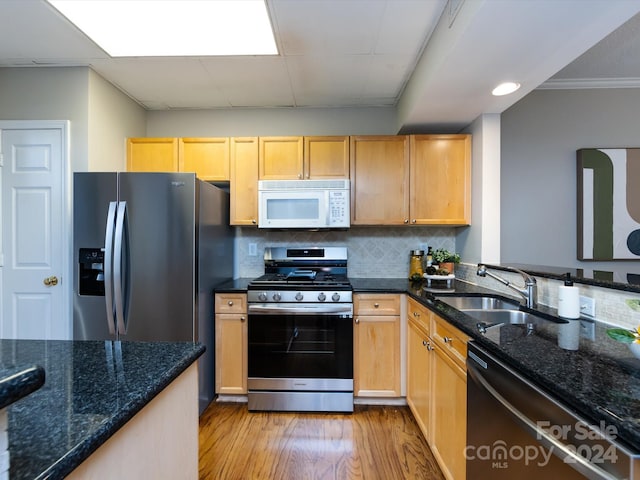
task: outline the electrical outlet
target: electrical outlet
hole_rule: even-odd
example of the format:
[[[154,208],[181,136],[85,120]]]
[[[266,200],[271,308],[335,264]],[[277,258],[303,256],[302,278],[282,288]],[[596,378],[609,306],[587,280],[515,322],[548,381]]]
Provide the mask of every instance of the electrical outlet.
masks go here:
[[[257,256],[257,244],[255,243],[249,243],[249,250],[248,255],[251,256]]]
[[[588,320],[580,320],[580,335],[584,338],[586,338],[592,341],[595,341],[595,322]]]
[[[594,318],[595,316],[595,299],[588,297],[580,296],[580,311],[581,315],[583,315]]]

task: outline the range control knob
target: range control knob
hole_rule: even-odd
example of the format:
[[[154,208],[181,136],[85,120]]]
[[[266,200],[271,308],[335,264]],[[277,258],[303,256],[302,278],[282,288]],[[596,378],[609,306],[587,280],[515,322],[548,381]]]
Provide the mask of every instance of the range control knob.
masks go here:
[[[303,299],[304,298],[302,293],[301,292],[297,292],[295,296],[295,299],[298,301],[302,301]]]
[[[336,293],[333,293],[332,297],[331,297],[334,302],[336,302],[340,300],[340,296],[339,293],[335,292]]]
[[[281,300],[281,294],[277,292],[275,293],[274,293],[272,297],[273,301],[278,302]]]
[[[323,293],[319,293],[318,298],[319,301],[324,302],[326,299],[326,295]]]
[[[266,292],[260,292],[258,296],[259,301],[264,302],[267,300],[267,296]]]

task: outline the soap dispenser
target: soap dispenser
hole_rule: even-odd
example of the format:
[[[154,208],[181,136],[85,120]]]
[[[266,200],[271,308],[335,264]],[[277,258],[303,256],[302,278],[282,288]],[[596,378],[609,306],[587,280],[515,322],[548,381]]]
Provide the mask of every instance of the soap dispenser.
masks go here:
[[[580,317],[580,312],[579,289],[575,286],[571,280],[570,273],[567,273],[565,277],[564,285],[559,287],[558,298],[558,316],[571,319],[576,319]]]

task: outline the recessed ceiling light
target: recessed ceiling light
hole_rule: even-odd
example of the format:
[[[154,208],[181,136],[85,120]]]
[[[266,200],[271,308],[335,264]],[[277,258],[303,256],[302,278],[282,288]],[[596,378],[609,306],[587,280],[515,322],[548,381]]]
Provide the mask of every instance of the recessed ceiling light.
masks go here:
[[[89,1],[67,0],[47,0],[58,10],[112,57],[139,56],[206,56],[229,55],[277,55],[277,49],[265,0],[127,0],[95,0]]]
[[[514,92],[520,88],[520,84],[513,82],[505,82],[500,84],[491,91],[494,96],[500,96],[509,94]]]

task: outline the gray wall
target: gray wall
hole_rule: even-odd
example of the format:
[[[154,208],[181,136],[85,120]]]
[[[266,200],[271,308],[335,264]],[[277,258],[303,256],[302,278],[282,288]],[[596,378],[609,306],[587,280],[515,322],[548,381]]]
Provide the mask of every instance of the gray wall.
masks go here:
[[[394,108],[387,107],[373,108],[284,108],[193,110],[169,111],[148,111],[147,116],[147,136],[156,137],[256,136],[319,135],[346,135],[363,134],[379,135],[384,134],[393,135],[397,133],[395,124],[396,112]]]
[[[576,150],[581,148],[604,147],[640,147],[640,89],[592,89],[588,90],[536,90],[502,113],[501,127],[501,261],[506,262],[605,270],[626,269],[630,272],[640,269],[638,262],[581,262],[577,260],[576,231]]]
[[[123,170],[125,165],[125,139],[130,136],[144,136],[146,125],[145,111],[139,105],[87,67],[53,67],[49,68],[0,68],[0,120],[70,120],[70,153],[71,171]]]
[[[0,68],[0,120],[70,120],[70,158],[72,171],[88,169],[88,141],[88,68],[84,67],[54,68]]]

